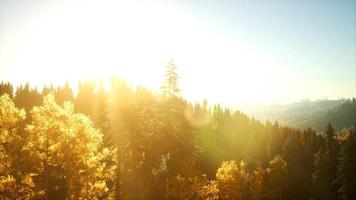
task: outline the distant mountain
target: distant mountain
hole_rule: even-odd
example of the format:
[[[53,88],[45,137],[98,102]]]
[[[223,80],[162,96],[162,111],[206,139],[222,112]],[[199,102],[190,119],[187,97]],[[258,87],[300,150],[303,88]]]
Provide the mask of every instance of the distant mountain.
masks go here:
[[[278,105],[268,106],[264,111],[254,113],[251,115],[261,120],[277,121],[282,124],[293,126],[293,127],[304,128],[310,127],[315,129],[318,131],[323,131],[328,123],[330,121],[335,129],[340,130],[345,127],[349,127],[356,124],[356,99],[351,99],[329,100],[323,100],[311,101],[307,100],[295,103],[288,105]]]

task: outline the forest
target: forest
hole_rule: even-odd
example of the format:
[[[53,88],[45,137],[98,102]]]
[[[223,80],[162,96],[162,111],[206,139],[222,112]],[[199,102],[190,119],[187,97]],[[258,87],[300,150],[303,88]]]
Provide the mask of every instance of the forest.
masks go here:
[[[313,101],[307,100],[302,101],[287,105],[280,105],[266,106],[266,110],[255,113],[250,113],[255,117],[262,120],[266,120],[277,121],[281,124],[289,125],[295,127],[303,129],[310,127],[314,128],[316,131],[320,132],[325,129],[325,124],[331,122],[335,130],[341,130],[346,127],[350,127],[355,124],[356,108],[356,101],[355,97],[350,99],[346,99],[330,100],[325,99]]]
[[[16,87],[7,82],[1,82],[0,88],[0,199],[8,200],[19,199],[109,199],[138,200],[142,199],[183,200],[191,199],[204,200],[230,200],[332,199],[356,199],[356,127],[345,127],[337,132],[331,123],[326,123],[323,131],[318,132],[311,128],[299,129],[280,125],[276,122],[261,122],[242,113],[219,105],[209,105],[207,101],[196,103],[189,102],[180,96],[180,91],[174,66],[168,66],[161,94],[141,87],[134,87],[119,79],[110,79],[110,90],[105,89],[103,82],[87,81],[80,82],[76,95],[71,85],[67,83],[61,86],[44,86],[41,90],[27,84]]]

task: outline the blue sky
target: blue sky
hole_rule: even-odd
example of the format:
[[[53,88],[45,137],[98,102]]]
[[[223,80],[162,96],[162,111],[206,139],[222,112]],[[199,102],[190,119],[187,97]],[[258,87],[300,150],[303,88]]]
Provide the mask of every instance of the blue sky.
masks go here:
[[[278,59],[289,61],[297,64],[298,69],[306,73],[312,73],[318,78],[326,78],[322,81],[338,81],[344,82],[343,79],[356,80],[356,1],[325,1],[227,1],[223,1],[191,4],[191,8],[190,12],[206,23],[211,29],[215,29],[226,34],[226,36],[236,40],[246,41],[252,45],[256,46],[267,54],[278,57]],[[356,82],[347,82],[351,85],[354,83],[354,87],[349,87],[351,92],[355,93],[355,88]]]
[[[288,102],[306,99],[356,97],[356,1],[271,1],[147,1],[143,2],[103,1],[82,1],[0,0],[0,79],[17,83],[30,82],[37,84],[60,83],[66,80],[74,82],[78,79],[102,78],[109,76],[119,76],[133,83],[142,84],[153,89],[159,88],[165,64],[171,57],[175,59],[180,73],[183,96],[191,100],[199,100],[206,98],[211,101],[232,104],[239,102]]]

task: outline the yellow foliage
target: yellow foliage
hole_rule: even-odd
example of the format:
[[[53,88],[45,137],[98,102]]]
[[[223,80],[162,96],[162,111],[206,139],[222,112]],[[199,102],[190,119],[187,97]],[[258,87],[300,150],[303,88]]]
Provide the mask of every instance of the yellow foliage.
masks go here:
[[[218,184],[219,195],[220,199],[233,199],[237,200],[242,199],[242,185],[241,180],[242,182],[241,172],[238,167],[238,166],[235,161],[224,161],[221,166],[217,171],[216,176]]]
[[[26,141],[18,130],[19,124],[25,120],[25,111],[17,108],[7,94],[0,96],[0,194],[2,195],[2,199],[31,199],[34,195],[34,183],[30,174],[32,162],[28,162],[30,158],[28,152],[22,149]]]
[[[25,112],[22,108],[22,110],[16,108],[13,102],[7,94],[0,96],[0,125],[1,123],[0,130],[3,131],[10,130],[16,128],[18,123],[25,119]]]
[[[168,189],[166,198],[171,199],[184,200],[189,199],[196,199],[199,195],[201,192],[201,188],[206,184],[207,180],[205,176],[203,176],[185,177],[179,174],[180,175],[178,175],[172,179],[170,179],[168,185],[167,189]]]
[[[208,181],[207,184],[202,187],[199,194],[200,199],[205,200],[217,200],[219,199],[219,195],[218,182],[216,181]]]
[[[104,165],[101,161],[103,156],[99,150],[102,140],[102,133],[92,127],[92,123],[89,118],[81,114],[77,114],[73,112],[73,105],[70,103],[65,103],[63,108],[55,103],[53,95],[49,95],[44,98],[43,105],[32,109],[31,113],[32,121],[26,128],[29,135],[29,142],[27,148],[36,153],[42,162],[43,173],[47,173],[46,168],[56,168],[62,170],[67,182],[70,186],[69,195],[80,194],[77,198],[90,194],[96,196],[101,196],[106,190],[106,186],[101,176]]]

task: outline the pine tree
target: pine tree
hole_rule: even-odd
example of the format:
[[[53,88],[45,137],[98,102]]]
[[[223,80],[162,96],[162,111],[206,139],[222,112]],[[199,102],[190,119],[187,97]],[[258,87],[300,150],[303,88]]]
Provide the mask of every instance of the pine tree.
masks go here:
[[[267,151],[269,159],[270,160],[274,158],[277,155],[281,153],[282,137],[282,133],[280,128],[277,122],[275,122],[270,131],[269,138],[267,145]]]
[[[63,105],[64,102],[67,101],[73,102],[74,100],[73,91],[68,82],[67,81],[63,87],[58,87],[54,92],[55,99],[56,101],[59,105]]]
[[[74,104],[75,106],[75,111],[84,114],[93,118],[95,115],[94,110],[95,112],[95,95],[96,85],[95,81],[88,81],[86,82],[79,82],[78,94],[76,100]]]
[[[11,83],[7,82],[8,83],[4,82],[1,82],[0,85],[0,95],[7,94],[8,94],[11,99],[13,99],[13,94],[14,90],[13,89],[13,85]]]
[[[273,160],[270,161],[269,166],[267,169],[267,177],[266,190],[268,193],[269,198],[273,200],[279,199],[280,200],[282,199],[282,193],[284,189],[286,186],[288,173],[287,166],[286,162],[283,160],[281,156],[277,155],[278,156],[275,156]]]
[[[171,60],[167,66],[165,76],[165,80],[161,87],[163,94],[167,96],[174,96],[179,97],[180,95],[180,90],[178,82],[178,79],[179,77],[176,71],[177,70],[176,65],[173,60],[172,58]]]
[[[325,131],[326,139],[326,150],[329,151],[332,157],[332,158],[336,160],[338,153],[338,148],[337,141],[335,135],[335,131],[330,122],[329,122]]]
[[[307,189],[308,196],[312,196],[312,192],[313,184],[312,185],[313,180],[312,176],[314,167],[314,155],[316,154],[320,147],[318,140],[322,139],[320,135],[316,135],[316,132],[310,128],[309,128],[303,131],[303,141],[302,141],[304,149],[305,155],[305,174],[306,180],[305,184],[304,184]]]
[[[329,181],[331,185],[332,193],[332,194],[335,199],[337,195],[337,191],[338,185],[337,187],[337,182],[335,182],[337,175],[337,162],[339,154],[339,149],[338,142],[336,138],[334,129],[329,121],[325,133],[326,137],[325,148],[326,151],[330,157],[329,163],[328,164],[330,179]]]
[[[307,186],[309,179],[310,181],[310,176],[307,172],[308,164],[307,166],[306,158],[302,143],[301,136],[302,138],[302,133],[294,129],[287,128],[285,131],[287,135],[283,145],[283,158],[286,162],[288,166],[288,179],[285,197],[289,199],[304,199],[308,198],[308,190]]]
[[[264,170],[260,167],[254,166],[256,165],[250,162],[246,162],[242,160],[240,163],[240,168],[242,179],[242,188],[243,188],[242,192],[242,196],[244,200],[257,200],[261,199],[263,186],[263,178]]]
[[[105,136],[106,138],[109,127],[108,110],[108,95],[106,91],[105,90],[103,81],[100,81],[98,87],[95,97],[95,104],[94,115],[92,118],[96,127],[101,129]]]
[[[30,111],[32,108],[32,107],[40,105],[42,100],[42,96],[41,95],[36,88],[30,88],[30,86],[28,83],[23,86],[22,85],[18,87],[15,93],[14,101],[16,106],[20,108],[24,108],[26,112]]]
[[[326,151],[322,149],[315,155],[314,167],[313,178],[313,197],[316,199],[322,199],[329,200],[336,199],[335,195],[333,191],[332,184],[333,177],[331,173],[329,172],[333,170],[330,170],[331,156],[328,151]]]
[[[348,132],[347,138],[343,141],[339,158],[339,160],[337,178],[338,185],[340,186],[338,190],[339,196],[340,199],[344,200],[348,200],[355,199],[356,197],[356,129],[352,127]]]

